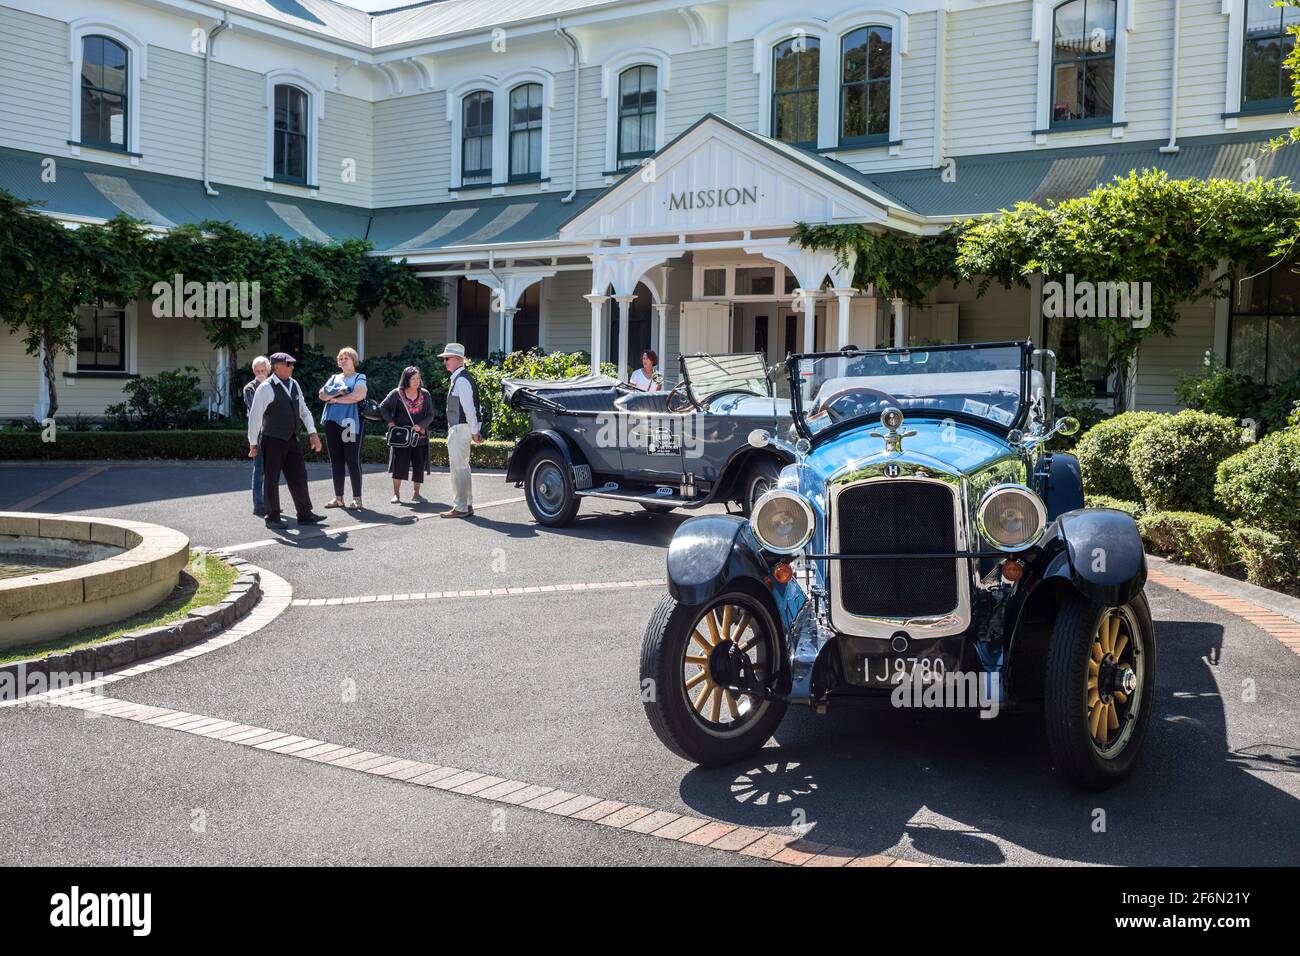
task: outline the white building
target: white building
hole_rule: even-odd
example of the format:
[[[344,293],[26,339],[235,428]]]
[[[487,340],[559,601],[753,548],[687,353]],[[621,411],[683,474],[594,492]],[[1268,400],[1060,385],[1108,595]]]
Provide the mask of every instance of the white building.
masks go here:
[[[473,354],[534,345],[634,363],[641,348],[655,348],[670,379],[681,351],[764,350],[774,362],[791,349],[1032,337],[1095,369],[1105,342],[1067,319],[1043,320],[1040,291],[940,287],[920,309],[879,299],[827,256],[797,249],[787,240],[796,222],[863,222],[919,234],[1024,200],[1072,197],[1131,169],[1158,166],[1177,176],[1267,177],[1291,173],[1296,149],[1261,155],[1258,145],[1293,122],[1280,57],[1285,25],[1300,15],[1256,0],[807,0],[441,0],[371,15],[321,0],[0,0],[0,186],[70,223],[105,220],[123,211],[163,228],[209,218],[315,240],[360,236],[444,285],[451,305],[390,327],[314,329],[305,338],[328,350],[351,343],[370,355],[395,350],[408,338],[465,341]],[[1169,409],[1179,372],[1195,370],[1207,349],[1271,383],[1294,373],[1300,360],[1300,301],[1289,274],[1255,282],[1241,296],[1184,307],[1176,338],[1151,340],[1141,353],[1130,404]],[[216,377],[220,363],[195,320],[156,318],[147,299],[86,312],[77,355],[60,360],[60,413],[94,415],[121,398],[122,378],[192,364]],[[0,420],[41,414],[39,361],[0,330]],[[279,324],[266,330],[265,350],[300,346],[303,329]]]

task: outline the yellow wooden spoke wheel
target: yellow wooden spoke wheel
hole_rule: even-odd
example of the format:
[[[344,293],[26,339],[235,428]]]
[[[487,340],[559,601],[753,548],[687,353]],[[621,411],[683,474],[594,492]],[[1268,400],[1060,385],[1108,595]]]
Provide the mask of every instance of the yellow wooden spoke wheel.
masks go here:
[[[1109,608],[1101,615],[1095,628],[1090,653],[1084,703],[1089,733],[1095,746],[1102,755],[1115,752],[1122,747],[1136,716],[1144,662],[1141,658],[1141,638],[1136,624],[1127,608]]]
[[[707,608],[692,628],[682,663],[682,681],[690,706],[701,721],[724,728],[743,720],[753,711],[756,702],[748,695],[736,693],[716,682],[710,669],[710,658],[715,654],[726,654],[732,644],[748,657],[755,674],[761,679],[765,672],[768,643],[760,632],[763,624],[749,608],[735,603],[718,603]]]

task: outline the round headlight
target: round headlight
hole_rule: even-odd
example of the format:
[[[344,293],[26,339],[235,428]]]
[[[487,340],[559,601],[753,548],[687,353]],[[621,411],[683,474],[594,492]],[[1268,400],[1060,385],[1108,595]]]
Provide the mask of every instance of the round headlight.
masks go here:
[[[983,496],[977,511],[977,518],[984,537],[997,549],[1007,551],[1021,550],[1032,545],[1042,536],[1047,522],[1045,509],[1040,499],[1028,488],[1018,485],[1000,485],[992,488]]]
[[[814,528],[814,518],[811,508],[801,496],[789,491],[774,490],[762,495],[755,504],[750,517],[750,523],[756,537],[765,549],[778,553],[792,553],[801,549],[811,538]]]

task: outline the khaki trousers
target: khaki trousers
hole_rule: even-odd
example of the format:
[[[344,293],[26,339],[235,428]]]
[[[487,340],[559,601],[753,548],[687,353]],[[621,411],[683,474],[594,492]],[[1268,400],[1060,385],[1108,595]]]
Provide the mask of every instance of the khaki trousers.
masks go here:
[[[453,508],[458,511],[467,511],[472,505],[471,468],[470,469],[471,430],[468,424],[459,424],[450,428],[447,440],[450,473],[454,499]]]

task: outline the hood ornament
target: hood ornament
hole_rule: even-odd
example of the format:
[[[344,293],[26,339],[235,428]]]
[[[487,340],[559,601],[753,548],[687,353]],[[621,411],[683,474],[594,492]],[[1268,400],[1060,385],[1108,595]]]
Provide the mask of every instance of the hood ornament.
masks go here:
[[[899,432],[898,429],[902,426],[904,419],[903,413],[899,408],[891,406],[885,409],[881,417],[881,425],[886,431],[869,433],[870,437],[880,438],[884,440],[886,453],[902,453],[902,439],[915,436],[917,432],[913,431]]]

